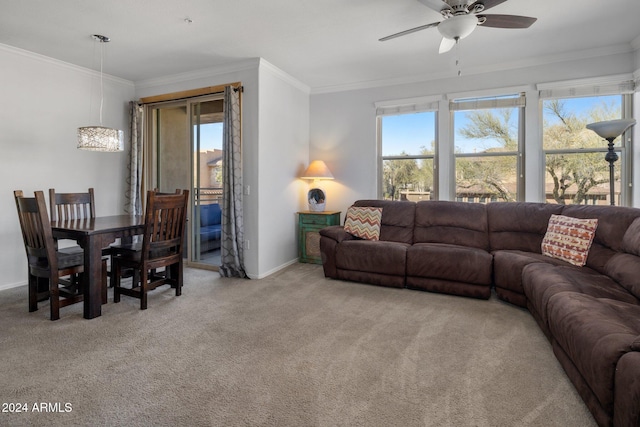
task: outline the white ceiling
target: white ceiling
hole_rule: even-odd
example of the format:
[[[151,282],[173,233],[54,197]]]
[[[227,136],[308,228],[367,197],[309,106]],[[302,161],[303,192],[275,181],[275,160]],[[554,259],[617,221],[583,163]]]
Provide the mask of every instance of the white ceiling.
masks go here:
[[[0,0],[0,43],[16,47],[81,66],[99,69],[99,44],[91,38],[90,34],[101,34],[111,37],[111,42],[105,45],[105,73],[133,81],[143,80],[215,67],[250,58],[261,57],[315,90],[443,77],[456,75],[455,61],[458,54],[464,73],[552,61],[564,58],[638,49],[640,44],[640,0],[510,0],[491,9],[485,13],[526,15],[539,18],[529,29],[510,30],[481,27],[460,43],[459,49],[442,55],[437,54],[441,36],[435,28],[380,43],[379,38],[410,28],[441,20],[440,15],[416,0],[17,0]]]

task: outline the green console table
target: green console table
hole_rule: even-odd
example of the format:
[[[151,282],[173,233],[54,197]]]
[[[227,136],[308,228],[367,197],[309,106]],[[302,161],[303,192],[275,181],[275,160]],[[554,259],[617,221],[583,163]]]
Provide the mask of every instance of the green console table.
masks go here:
[[[304,211],[298,213],[298,253],[300,262],[322,264],[320,248],[320,236],[319,231],[323,228],[333,225],[340,225],[340,211],[326,211],[320,212]]]

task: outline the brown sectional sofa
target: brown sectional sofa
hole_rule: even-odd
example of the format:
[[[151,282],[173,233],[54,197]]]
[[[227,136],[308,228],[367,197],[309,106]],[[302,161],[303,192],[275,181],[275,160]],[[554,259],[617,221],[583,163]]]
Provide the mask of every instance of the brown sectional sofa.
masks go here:
[[[498,298],[528,309],[550,341],[555,355],[600,426],[640,426],[640,209],[605,206],[569,206],[534,203],[491,203],[486,205],[444,201],[404,202],[373,200],[360,200],[353,205],[382,207],[382,223],[379,241],[365,241],[346,233],[341,225],[321,229],[321,248],[324,272],[327,277],[395,287],[417,289],[485,299],[489,298],[493,289]],[[598,218],[598,225],[585,267],[578,267],[541,254],[541,245],[551,214],[559,214],[579,218]]]

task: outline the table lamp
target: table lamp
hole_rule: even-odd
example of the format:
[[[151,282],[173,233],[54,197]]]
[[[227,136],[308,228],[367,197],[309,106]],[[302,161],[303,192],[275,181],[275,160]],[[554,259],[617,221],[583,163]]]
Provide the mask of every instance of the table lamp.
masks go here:
[[[636,124],[636,119],[618,119],[616,120],[604,121],[588,124],[587,123],[586,128],[593,131],[608,142],[608,151],[604,159],[609,162],[610,196],[610,204],[615,206],[614,193],[614,164],[618,159],[618,155],[614,151],[614,145],[613,141],[619,136],[624,133],[627,129]]]
[[[301,176],[302,179],[309,179],[313,180],[307,198],[309,206],[309,211],[322,212],[325,210],[326,199],[325,192],[319,186],[319,181],[325,179],[334,179],[333,175],[325,163],[320,160],[313,160],[311,163]]]

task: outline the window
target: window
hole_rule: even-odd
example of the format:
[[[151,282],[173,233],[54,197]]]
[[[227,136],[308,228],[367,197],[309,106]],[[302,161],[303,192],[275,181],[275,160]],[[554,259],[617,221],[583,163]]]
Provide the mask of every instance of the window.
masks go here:
[[[617,94],[579,97],[561,97],[542,100],[543,114],[543,147],[545,155],[545,198],[548,203],[610,205],[609,187],[609,164],[604,158],[607,151],[607,142],[585,127],[588,123],[623,118],[626,109],[625,105],[630,102],[629,95],[621,95]],[[629,154],[625,138],[618,138],[615,142],[615,151],[620,159],[614,164],[615,179],[614,183],[615,205],[626,204],[629,199],[627,174]]]
[[[379,177],[379,185],[381,197],[388,200],[409,200],[414,201],[435,199],[436,180],[434,172],[435,150],[435,144],[436,112],[432,111],[398,114],[386,114],[378,117],[381,160],[381,165]]]
[[[523,138],[523,113],[525,102],[524,93],[499,97],[455,100],[450,103],[453,119],[455,158],[455,166],[456,200],[468,202],[507,201],[522,200],[524,187],[522,166]]]

